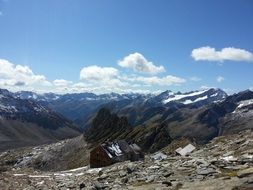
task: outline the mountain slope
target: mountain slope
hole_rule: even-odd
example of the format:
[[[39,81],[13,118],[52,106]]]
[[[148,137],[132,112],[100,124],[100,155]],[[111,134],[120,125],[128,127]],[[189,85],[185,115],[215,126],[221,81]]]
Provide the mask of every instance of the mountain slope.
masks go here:
[[[167,145],[170,141],[170,136],[166,130],[166,126],[162,124],[159,124],[145,128],[141,126],[137,127],[132,127],[128,122],[126,117],[118,117],[116,114],[112,113],[106,108],[102,108],[97,114],[93,121],[91,126],[85,132],[85,136],[88,142],[95,144],[102,143],[108,140],[111,141],[118,139],[125,139],[129,142],[135,142],[139,144],[145,151],[152,151],[160,149]]]
[[[18,98],[12,93],[6,90],[0,89],[0,143],[0,151],[6,149],[38,144],[55,141],[60,139],[69,138],[79,135],[81,131],[70,121],[53,111],[43,106],[32,100],[22,99]]]

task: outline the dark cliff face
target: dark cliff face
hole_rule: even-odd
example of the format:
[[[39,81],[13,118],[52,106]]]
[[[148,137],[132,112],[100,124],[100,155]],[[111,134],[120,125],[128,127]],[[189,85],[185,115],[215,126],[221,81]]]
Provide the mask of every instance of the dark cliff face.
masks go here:
[[[143,126],[133,127],[129,124],[126,117],[119,117],[115,114],[111,113],[108,109],[102,108],[97,114],[92,123],[91,127],[85,131],[85,135],[88,141],[95,144],[104,142],[108,140],[112,141],[116,139],[125,139],[129,142],[136,143],[141,146],[144,151],[149,151],[153,152],[162,148],[169,144],[171,141],[171,139],[167,129],[166,128],[166,124],[160,124],[152,126],[144,127]]]
[[[119,138],[123,135],[132,130],[132,128],[128,122],[126,117],[119,117],[115,114],[112,114],[108,109],[104,108],[100,109],[96,116],[93,120],[92,122],[92,126],[90,128],[86,130],[85,135],[86,136],[88,141],[97,143],[106,141],[107,140],[114,140]]]

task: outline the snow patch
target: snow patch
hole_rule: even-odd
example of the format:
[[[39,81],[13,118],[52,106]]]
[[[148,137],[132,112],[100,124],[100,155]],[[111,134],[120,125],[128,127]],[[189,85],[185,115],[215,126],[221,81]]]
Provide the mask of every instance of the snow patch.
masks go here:
[[[249,99],[249,100],[240,101],[238,106],[236,107],[239,108],[245,107],[252,104],[253,104],[253,99]]]
[[[214,97],[218,95],[218,93],[216,93],[212,95],[209,97]]]
[[[196,103],[196,102],[204,100],[208,98],[207,95],[203,97],[200,97],[194,100],[195,101],[189,100],[189,99],[184,101],[183,104],[187,104]]]
[[[202,90],[204,91],[199,91],[188,94],[184,94],[176,95],[173,97],[167,99],[162,102],[165,103],[165,104],[169,102],[178,100],[188,97],[196,96],[204,93],[209,90]]]

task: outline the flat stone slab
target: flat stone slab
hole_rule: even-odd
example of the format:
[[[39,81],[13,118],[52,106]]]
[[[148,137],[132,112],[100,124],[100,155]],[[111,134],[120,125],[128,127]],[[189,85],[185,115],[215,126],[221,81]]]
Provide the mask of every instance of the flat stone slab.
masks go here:
[[[253,167],[251,168],[250,168],[243,170],[237,172],[237,175],[239,178],[246,177],[253,174]]]

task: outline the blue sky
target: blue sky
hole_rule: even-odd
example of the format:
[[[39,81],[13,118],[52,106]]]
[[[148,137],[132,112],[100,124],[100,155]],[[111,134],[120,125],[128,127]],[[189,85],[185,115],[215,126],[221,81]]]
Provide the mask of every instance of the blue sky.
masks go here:
[[[224,89],[229,93],[235,92],[253,87],[252,75],[253,71],[253,2],[249,0],[183,0],[125,0],[45,0],[41,1],[27,0],[0,0],[0,88],[6,88],[12,90],[32,90],[40,92],[52,91],[61,93],[90,91],[100,93],[113,91],[122,93],[130,91],[137,92],[154,92],[169,89],[175,91],[186,91],[195,90],[205,87],[218,87]]]

